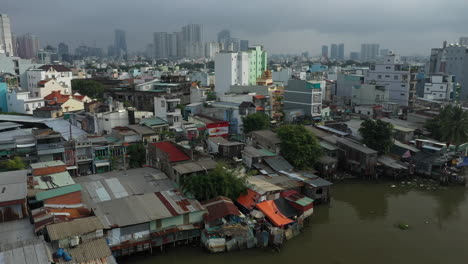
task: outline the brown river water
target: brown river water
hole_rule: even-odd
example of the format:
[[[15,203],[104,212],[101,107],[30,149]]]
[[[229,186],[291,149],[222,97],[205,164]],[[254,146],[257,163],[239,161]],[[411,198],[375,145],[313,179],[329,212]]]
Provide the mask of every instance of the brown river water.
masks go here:
[[[217,263],[230,264],[248,264],[271,263],[291,264],[302,263],[330,263],[334,264],[391,263],[468,263],[468,206],[467,189],[463,187],[440,187],[428,190],[426,186],[422,187],[418,184],[411,187],[399,184],[395,188],[391,188],[392,183],[347,182],[335,184],[332,188],[332,199],[330,204],[317,206],[310,222],[301,235],[287,242],[278,254],[270,249],[252,249],[241,251],[216,254],[211,254],[198,247],[168,247],[162,252],[155,250],[152,257],[149,253],[118,259],[118,263],[147,264],[159,263],[170,264],[213,264]],[[409,229],[403,230],[397,227],[400,223],[409,225]]]

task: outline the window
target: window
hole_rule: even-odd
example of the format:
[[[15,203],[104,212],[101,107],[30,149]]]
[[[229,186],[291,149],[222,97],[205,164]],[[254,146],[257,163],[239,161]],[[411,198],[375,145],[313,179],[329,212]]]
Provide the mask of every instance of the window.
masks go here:
[[[403,85],[400,86],[403,88],[405,88],[407,86],[403,84]]]
[[[390,78],[390,75],[385,75],[385,78]]]
[[[322,194],[323,193],[323,189],[322,188],[318,188],[316,191],[316,194]]]
[[[391,69],[391,66],[387,66],[386,69]]]
[[[395,75],[394,78],[394,80],[398,80],[398,75]]]
[[[378,79],[382,79],[382,75],[378,75],[377,77]]]
[[[165,101],[163,99],[161,102],[161,107],[165,107]]]
[[[439,97],[443,97],[443,95],[441,94],[439,94]]]
[[[440,89],[444,89],[444,86],[440,86]]]

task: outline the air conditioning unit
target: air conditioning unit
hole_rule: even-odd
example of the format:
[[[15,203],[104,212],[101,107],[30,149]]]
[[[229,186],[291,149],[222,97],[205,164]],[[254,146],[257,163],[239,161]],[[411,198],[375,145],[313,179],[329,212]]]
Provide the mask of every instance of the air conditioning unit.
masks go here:
[[[75,236],[71,238],[70,241],[70,245],[71,247],[75,247],[79,245],[80,238],[77,236]]]

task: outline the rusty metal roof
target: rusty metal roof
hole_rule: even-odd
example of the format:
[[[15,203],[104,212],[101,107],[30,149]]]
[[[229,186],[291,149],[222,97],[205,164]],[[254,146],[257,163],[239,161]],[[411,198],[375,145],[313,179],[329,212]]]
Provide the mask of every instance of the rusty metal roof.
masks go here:
[[[97,230],[103,229],[103,225],[97,217],[93,216],[93,217],[82,218],[71,221],[54,224],[49,225],[46,227],[51,241],[64,239],[70,237],[89,233],[94,232]]]
[[[105,239],[106,238],[100,238],[84,243],[83,243],[74,248],[65,249],[65,252],[69,253],[72,257],[72,260],[67,262],[63,258],[57,259],[57,263],[65,263],[69,264],[78,263],[90,263],[94,260],[99,260],[102,262],[95,262],[98,263],[106,263],[101,260],[108,258],[112,254],[110,249]]]

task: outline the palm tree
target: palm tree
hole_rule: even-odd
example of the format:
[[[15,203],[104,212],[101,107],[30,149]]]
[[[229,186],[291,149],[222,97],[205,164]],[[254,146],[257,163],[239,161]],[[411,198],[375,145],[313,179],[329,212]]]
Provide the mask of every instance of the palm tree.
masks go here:
[[[468,141],[468,112],[464,110],[459,106],[448,105],[442,110],[438,118],[440,125],[440,132],[441,140],[445,141],[458,146]]]

